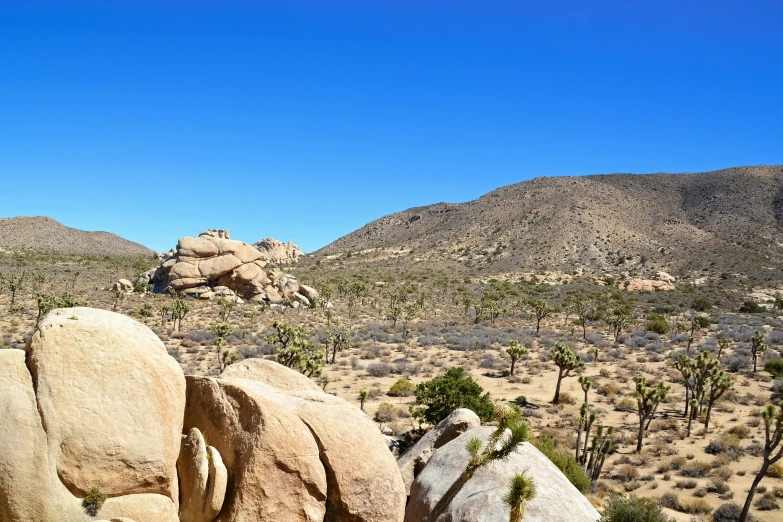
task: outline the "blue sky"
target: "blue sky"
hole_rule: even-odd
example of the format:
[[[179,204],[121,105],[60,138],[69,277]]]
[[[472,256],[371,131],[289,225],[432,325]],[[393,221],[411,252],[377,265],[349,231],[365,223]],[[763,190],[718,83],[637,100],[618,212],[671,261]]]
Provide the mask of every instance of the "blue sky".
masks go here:
[[[47,215],[76,228],[111,231],[159,250],[171,248],[179,237],[210,228],[230,228],[233,237],[251,242],[269,236],[296,242],[310,252],[382,215],[419,205],[470,200],[500,186],[540,176],[621,172],[702,171],[734,166],[783,163],[783,3],[776,1],[606,1],[492,2],[365,1],[295,2],[104,1],[8,2],[0,4],[0,208],[0,216]]]

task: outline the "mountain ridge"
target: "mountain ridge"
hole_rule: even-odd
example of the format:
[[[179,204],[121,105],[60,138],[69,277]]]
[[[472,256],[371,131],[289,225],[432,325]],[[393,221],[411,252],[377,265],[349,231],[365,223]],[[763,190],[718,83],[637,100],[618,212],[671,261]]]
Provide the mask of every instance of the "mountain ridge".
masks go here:
[[[602,174],[574,177],[541,177],[498,188],[465,203],[439,203],[411,208],[375,220],[315,252],[318,258],[346,258],[346,254],[372,250],[374,262],[387,258],[380,252],[414,251],[412,262],[440,260],[455,265],[494,272],[543,270],[641,271],[645,268],[689,272],[753,272],[756,276],[783,275],[783,166],[738,167],[702,173]]]
[[[54,219],[44,216],[18,216],[9,218],[0,218],[0,249],[13,252],[39,252],[72,255],[140,255],[153,254],[152,250],[143,245],[123,238],[115,234],[104,231],[85,231],[66,226]]]

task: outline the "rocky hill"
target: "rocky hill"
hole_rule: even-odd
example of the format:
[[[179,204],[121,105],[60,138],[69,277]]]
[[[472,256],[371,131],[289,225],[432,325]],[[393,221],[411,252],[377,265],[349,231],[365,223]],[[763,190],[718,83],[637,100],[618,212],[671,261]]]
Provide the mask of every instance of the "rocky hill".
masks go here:
[[[111,255],[152,254],[151,250],[144,246],[107,232],[89,232],[67,227],[55,220],[47,217],[16,217],[12,218],[0,218],[0,250],[11,251],[31,251],[61,254],[86,255]]]
[[[377,219],[315,253],[315,259],[378,262],[394,258],[396,262],[441,262],[490,273],[543,270],[609,272],[635,272],[659,269],[683,273],[742,273],[766,279],[783,276],[783,166],[759,166],[689,174],[622,174],[539,178],[500,188],[470,202],[458,204],[441,203],[415,208]]]

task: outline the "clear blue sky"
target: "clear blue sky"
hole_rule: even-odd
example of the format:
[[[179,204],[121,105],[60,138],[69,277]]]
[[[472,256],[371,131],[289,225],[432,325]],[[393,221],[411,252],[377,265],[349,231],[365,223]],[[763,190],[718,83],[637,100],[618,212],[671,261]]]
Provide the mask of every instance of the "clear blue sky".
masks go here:
[[[230,228],[233,237],[251,242],[269,236],[295,241],[310,252],[382,215],[419,205],[470,200],[497,187],[539,176],[621,172],[702,171],[734,166],[783,163],[783,1],[659,0],[510,2],[346,1],[291,2],[101,1],[6,2],[0,6],[0,216],[47,215],[79,229],[111,231],[159,250],[171,248],[178,237],[210,228]]]

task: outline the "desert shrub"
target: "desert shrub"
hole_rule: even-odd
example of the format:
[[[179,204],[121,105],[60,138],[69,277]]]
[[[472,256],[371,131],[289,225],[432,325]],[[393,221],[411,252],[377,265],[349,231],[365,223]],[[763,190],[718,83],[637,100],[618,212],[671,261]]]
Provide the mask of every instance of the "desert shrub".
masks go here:
[[[699,477],[706,477],[710,472],[712,468],[711,465],[705,462],[697,460],[695,460],[685,466],[680,472],[682,476],[694,478]]]
[[[627,412],[635,411],[637,407],[636,403],[632,398],[624,397],[616,406],[616,410]]]
[[[730,372],[738,372],[747,368],[750,362],[750,358],[746,356],[738,355],[733,355],[727,362],[727,366]]]
[[[379,422],[390,422],[398,417],[398,408],[392,404],[388,403],[381,403],[378,407],[377,411],[375,415],[375,420]]]
[[[685,499],[680,501],[680,507],[679,511],[690,514],[707,514],[712,512],[712,508],[708,502],[701,498],[697,498],[695,499]]]
[[[783,465],[779,463],[775,463],[770,465],[767,471],[766,476],[773,478],[783,478]]]
[[[442,376],[421,383],[417,385],[414,392],[417,406],[413,411],[413,416],[420,420],[433,425],[441,421],[457,408],[467,408],[473,411],[484,421],[489,421],[494,411],[494,406],[488,393],[484,393],[483,388],[470,377],[465,375],[464,369],[460,367],[453,367]]]
[[[490,369],[496,369],[502,366],[503,362],[501,361],[491,353],[485,353],[482,357],[481,361],[479,363],[479,368]]]
[[[662,507],[673,510],[679,510],[679,499],[677,493],[668,492],[659,497],[659,505]]]
[[[713,514],[712,522],[739,522],[742,510],[742,506],[732,503],[726,503],[717,508]]]
[[[775,496],[772,491],[764,493],[764,495],[757,499],[754,504],[757,509],[763,511],[774,510],[779,509],[779,505]]]
[[[375,377],[387,377],[391,372],[391,368],[389,364],[383,363],[376,363],[368,365],[367,370],[368,375]]]
[[[748,313],[750,314],[761,313],[767,310],[765,307],[754,301],[746,301],[740,306],[739,311],[741,313]]]
[[[605,506],[602,520],[605,522],[669,522],[672,520],[662,512],[661,508],[655,500],[651,499],[635,497],[636,496],[625,497],[614,494],[609,499]]]
[[[646,325],[646,330],[662,335],[668,334],[670,330],[670,326],[666,319],[663,315],[657,314],[653,314],[648,317]]]
[[[712,303],[705,297],[697,297],[693,299],[691,304],[691,308],[697,311],[701,312],[705,312],[709,311],[712,307]]]
[[[688,480],[680,480],[676,481],[675,486],[676,488],[681,489],[695,489],[698,483],[694,480],[690,479]]]
[[[274,347],[266,343],[263,343],[258,345],[244,346],[240,347],[238,350],[244,359],[255,358],[259,358],[265,355],[271,355],[275,353]]]
[[[775,379],[779,379],[783,378],[783,358],[774,358],[766,361],[764,368],[767,372],[771,374]]]
[[[771,388],[771,392],[774,394],[783,394],[783,379],[775,379]]]
[[[615,477],[619,480],[623,482],[629,482],[638,479],[639,473],[637,467],[629,464],[618,467],[615,473]]]
[[[722,434],[716,439],[710,442],[705,449],[706,454],[719,455],[724,454],[735,460],[739,458],[743,453],[742,449],[740,445],[740,440],[738,436],[727,432]]]
[[[563,404],[570,405],[576,404],[577,400],[574,396],[567,392],[561,392],[559,396],[559,402]]]
[[[743,425],[735,425],[726,432],[734,435],[741,440],[749,437],[751,431],[747,426]]]
[[[423,347],[426,346],[430,346],[440,344],[441,341],[440,336],[423,334],[418,336],[417,341],[419,345]]]
[[[182,357],[179,348],[175,347],[168,347],[167,350],[168,354],[173,358],[179,363],[182,363]]]
[[[551,461],[552,461],[576,488],[583,493],[589,489],[591,485],[591,481],[585,473],[570,451],[566,452],[557,451],[555,447],[554,440],[548,434],[543,434],[530,442]]]
[[[388,395],[394,397],[405,397],[413,395],[415,387],[411,382],[404,378],[400,378],[391,386],[389,390]]]
[[[82,502],[82,507],[88,515],[93,517],[97,516],[98,512],[102,507],[108,497],[97,488],[92,488],[87,493]]]

